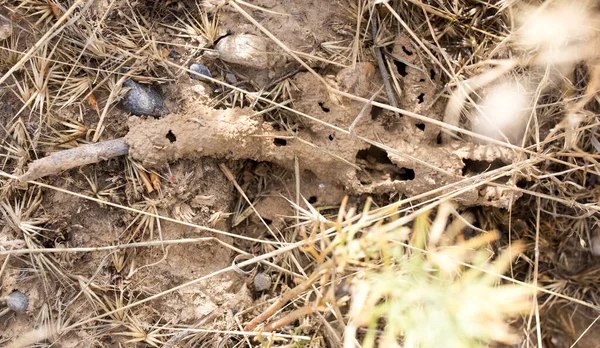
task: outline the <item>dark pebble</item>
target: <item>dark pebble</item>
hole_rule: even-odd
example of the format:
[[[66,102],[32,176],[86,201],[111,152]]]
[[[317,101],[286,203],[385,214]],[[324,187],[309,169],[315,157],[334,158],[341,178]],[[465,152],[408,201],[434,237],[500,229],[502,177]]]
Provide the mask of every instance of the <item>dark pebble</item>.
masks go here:
[[[173,50],[172,49],[169,53],[169,58],[174,59],[180,59],[181,57],[181,56],[177,51]]]
[[[142,116],[142,115],[158,117],[168,114],[169,112],[159,91],[156,87],[140,84],[128,78],[123,84],[123,87],[129,88],[128,93],[123,97],[119,103],[119,106],[124,110],[136,116]]]
[[[189,69],[199,74],[212,78],[212,76],[208,68],[205,66],[201,64],[192,64]],[[190,73],[190,78],[200,80],[202,80],[202,77],[195,74]]]

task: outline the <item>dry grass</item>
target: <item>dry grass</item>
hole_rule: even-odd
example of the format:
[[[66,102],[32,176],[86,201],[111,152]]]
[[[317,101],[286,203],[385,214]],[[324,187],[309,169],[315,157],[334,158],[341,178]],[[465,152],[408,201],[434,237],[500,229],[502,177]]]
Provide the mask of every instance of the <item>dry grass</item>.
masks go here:
[[[599,159],[597,140],[599,68],[597,62],[598,7],[590,2],[547,1],[541,7],[513,2],[463,2],[400,0],[377,4],[364,0],[335,1],[340,13],[332,25],[339,37],[302,52],[293,51],[254,17],[283,15],[236,0],[225,4],[209,1],[155,3],[154,7],[112,2],[99,14],[82,8],[84,1],[59,2],[30,0],[5,5],[30,32],[20,31],[0,44],[1,92],[19,99],[18,108],[3,125],[0,206],[4,223],[0,251],[4,259],[0,276],[18,269],[25,282],[40,281],[45,300],[38,317],[38,342],[59,342],[76,334],[104,346],[109,337],[125,345],[162,346],[172,344],[202,345],[219,338],[224,345],[311,346],[484,346],[492,342],[540,346],[559,332],[565,336],[580,334],[563,321],[552,322],[545,314],[567,303],[599,311],[600,273],[590,249],[598,235]],[[288,54],[297,66],[264,88],[238,75],[238,83],[224,83],[222,78],[207,79],[222,89],[208,102],[215,107],[247,107],[293,136],[304,120],[311,120],[342,134],[353,132],[296,110],[294,75],[302,70],[316,75],[332,95],[371,104],[448,130],[447,141],[490,142],[519,154],[517,162],[430,192],[373,209],[371,201],[353,208],[344,200],[340,208],[316,207],[300,197],[299,170],[296,174],[297,192],[285,186],[287,173],[271,172],[245,186],[225,165],[221,168],[240,197],[237,209],[213,214],[210,227],[195,224],[195,213],[185,202],[175,202],[165,192],[173,173],[154,173],[129,160],[83,169],[64,182],[19,184],[14,179],[40,154],[100,140],[111,125],[110,112],[125,92],[120,86],[128,76],[145,83],[169,83],[190,70],[167,59],[172,49],[186,46],[192,56],[211,49],[224,33],[222,11],[244,18]],[[377,101],[376,94],[370,100],[338,90],[314,68],[334,69],[376,59],[372,46],[388,51],[399,32],[408,36],[423,70],[439,70],[448,93],[446,115],[443,122]],[[235,314],[219,310],[188,326],[176,325],[148,312],[155,302],[188,287],[246,266],[256,272],[267,265],[275,271],[271,288],[282,296],[263,299]],[[130,281],[146,266],[135,263],[142,249],[160,249],[158,264],[169,259],[169,245],[200,244],[212,241],[248,260],[154,292]],[[108,245],[74,247],[61,238],[60,217],[47,215],[44,197],[55,192],[119,212],[124,224]],[[493,117],[484,93],[509,77],[523,80],[528,100],[522,138],[513,142],[505,128],[476,132],[477,118]],[[460,194],[503,177],[520,184],[514,191],[525,195],[507,211],[477,207],[475,216],[459,213],[447,203]],[[256,209],[261,197],[268,197],[279,184],[297,215],[285,218],[285,229],[272,228]],[[231,239],[233,244],[212,237],[163,239],[163,224],[169,222]],[[233,226],[250,226],[253,214],[267,233],[256,238],[225,231],[218,227],[232,214]],[[388,54],[384,56],[383,74],[388,74],[394,88],[381,93],[401,98],[397,87],[401,81]],[[95,273],[79,274],[75,267],[85,253],[101,254]],[[160,41],[155,33],[160,28],[186,44]],[[213,76],[224,77],[231,69],[226,63],[216,62]],[[394,152],[377,139],[358,137],[364,142]],[[479,235],[467,240],[463,224]],[[372,33],[372,12],[379,29]],[[523,240],[523,247],[515,247],[514,240]],[[82,305],[93,309],[82,315]],[[113,21],[118,12],[123,21]],[[501,123],[482,122],[491,127]]]

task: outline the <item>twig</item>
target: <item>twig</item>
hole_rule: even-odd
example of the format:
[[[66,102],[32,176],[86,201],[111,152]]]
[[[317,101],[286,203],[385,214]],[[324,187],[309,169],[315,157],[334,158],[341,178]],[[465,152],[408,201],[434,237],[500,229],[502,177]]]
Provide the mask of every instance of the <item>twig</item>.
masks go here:
[[[213,309],[210,313],[202,317],[189,328],[191,330],[186,330],[179,333],[170,338],[165,344],[162,348],[169,348],[174,346],[178,346],[179,342],[183,340],[189,334],[193,333],[193,329],[195,329],[199,327],[210,320],[212,320],[222,313],[216,309]]]
[[[201,237],[197,238],[186,238],[170,240],[163,240],[140,242],[93,247],[63,248],[12,249],[4,251],[0,251],[0,256],[43,254],[73,253],[80,252],[99,252],[104,251],[117,252],[125,249],[136,248],[162,247],[171,245],[190,244],[209,242],[216,242],[238,253],[243,253],[245,252],[215,237]]]
[[[261,221],[266,228],[271,234],[275,239],[279,241],[277,236],[274,232],[265,221],[260,214],[256,209],[254,205],[247,196],[241,186],[237,182],[234,176],[225,164],[221,163],[220,162],[219,166],[222,172],[235,187],[249,205],[256,215]]]
[[[385,50],[382,50],[382,53],[393,59],[393,60],[406,65],[406,66],[414,69],[420,72],[425,73],[425,72],[423,69],[416,65],[411,63],[404,59],[400,58],[396,56],[392,53]]]
[[[349,127],[348,130],[350,134],[354,134],[354,129],[355,127],[358,123],[364,116],[366,114],[366,110],[370,107],[372,103],[379,94],[383,88],[382,86],[376,93],[374,93],[367,103],[366,102],[360,112],[352,123]]]
[[[24,182],[50,175],[54,175],[66,170],[77,167],[98,162],[119,156],[126,155],[129,150],[129,146],[123,137],[113,140],[87,145],[80,146],[76,148],[53,153],[53,154],[35,161],[30,164],[26,173],[19,177],[20,182]]]
[[[34,34],[30,30],[21,26],[13,21],[9,18],[1,14],[0,13],[0,18],[4,20],[5,21],[9,22],[11,26],[15,27],[24,31],[30,34]]]
[[[382,53],[381,48],[377,46],[376,41],[378,30],[378,20],[377,13],[375,5],[373,5],[371,16],[371,24],[373,40],[373,46],[379,69],[381,74],[388,98],[390,105],[396,108],[398,105],[396,100],[395,93],[390,83],[390,77],[387,71],[386,65]]]
[[[305,71],[307,70],[303,68],[298,68],[274,80],[267,85],[262,89],[267,90],[276,85],[280,82],[291,77],[292,77],[300,72]]]
[[[283,326],[284,326],[296,320],[314,313],[319,311],[319,307],[315,306],[305,306],[290,313],[285,316],[284,317],[266,325],[263,331],[266,332],[271,332],[276,330]]]
[[[102,113],[100,116],[99,120],[94,133],[93,142],[97,142],[102,132],[103,128],[103,123],[106,116],[109,108],[112,102],[117,95],[122,85],[129,77],[131,73],[127,73],[120,78],[117,83],[118,88],[114,88],[109,95]]]
[[[331,264],[328,262],[323,264],[320,271],[316,271],[307,279],[303,282],[279,297],[276,301],[263,312],[247,324],[244,328],[245,331],[251,331],[255,329],[257,325],[269,318],[271,316],[288,302],[293,299],[301,293],[305,291],[311,287],[314,282],[318,280],[321,275],[327,271],[327,267]]]

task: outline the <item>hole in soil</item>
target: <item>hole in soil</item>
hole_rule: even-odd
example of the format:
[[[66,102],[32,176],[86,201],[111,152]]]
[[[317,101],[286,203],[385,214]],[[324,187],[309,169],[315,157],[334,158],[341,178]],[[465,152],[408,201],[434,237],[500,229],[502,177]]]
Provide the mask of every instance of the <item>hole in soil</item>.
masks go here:
[[[374,146],[372,146],[367,149],[361,150],[356,154],[356,162],[362,166],[365,170],[359,174],[359,179],[362,184],[370,184],[376,181],[382,181],[386,180],[399,181],[413,180],[415,177],[415,173],[413,169],[396,166],[389,158],[386,151]]]
[[[466,241],[478,235],[479,233],[478,231],[470,226],[466,226],[463,230],[463,235]],[[481,228],[479,221],[474,221],[472,224],[473,226],[477,228]]]
[[[323,102],[319,102],[318,104],[324,112],[328,113],[329,111],[330,113],[330,109],[326,107],[325,107]]]
[[[267,225],[271,225],[272,224],[272,220],[265,218],[263,218],[263,219]]]
[[[393,165],[393,162],[389,158],[386,151],[374,146],[370,146],[369,148],[358,151],[356,158],[358,160],[362,160],[367,162],[371,164],[382,164]]]
[[[170,129],[166,135],[166,138],[171,142],[169,143],[174,143],[176,141],[176,137],[172,132]]]
[[[529,184],[525,178],[522,178],[518,180],[516,186],[523,189],[528,189],[527,185],[529,185]]]
[[[589,173],[586,176],[586,187],[593,187],[596,185],[598,177],[596,175]]]
[[[404,46],[402,46],[402,49],[405,54],[409,56],[412,56],[413,54],[413,52],[409,50]]]
[[[278,138],[274,138],[273,140],[273,144],[276,146],[286,146],[287,144],[287,140],[285,139]]]
[[[436,140],[436,142],[438,145],[442,144],[442,133],[440,133],[442,132],[438,133]]]
[[[396,60],[394,60],[394,63],[396,67],[399,74],[403,77],[407,76],[407,65],[403,63]]]
[[[312,204],[316,203],[318,199],[316,196],[310,196],[308,200],[309,203]]]
[[[462,175],[465,176],[481,174],[481,173],[492,170],[497,169],[506,165],[506,164],[499,159],[497,159],[491,162],[487,161],[466,159],[463,159],[464,166],[462,170]]]
[[[405,167],[401,167],[399,172],[395,173],[392,174],[392,180],[397,181],[395,180],[401,181],[405,181],[414,180],[415,176],[415,174],[414,170]]]
[[[371,118],[372,120],[376,120],[381,116],[384,111],[384,109],[380,107],[376,106],[372,106],[371,111]]]
[[[423,78],[418,81],[420,82],[425,82],[425,79]]]
[[[333,134],[330,134],[328,137],[329,140],[332,141],[334,140],[334,138]]]
[[[430,79],[433,80],[435,79],[436,75],[436,73],[434,69],[430,69]]]
[[[417,98],[419,102],[418,103],[420,104],[424,102],[424,95],[426,94],[422,93],[417,97]]]
[[[423,131],[425,130],[425,124],[423,123],[418,123],[414,125],[419,129]]]

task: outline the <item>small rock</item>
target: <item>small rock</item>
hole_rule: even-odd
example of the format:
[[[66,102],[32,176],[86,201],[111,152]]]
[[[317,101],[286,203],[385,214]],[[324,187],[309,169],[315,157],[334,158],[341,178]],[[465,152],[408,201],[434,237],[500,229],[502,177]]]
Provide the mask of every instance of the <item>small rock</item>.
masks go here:
[[[157,117],[166,115],[170,112],[165,105],[162,96],[156,87],[140,84],[128,78],[123,84],[123,86],[130,89],[124,97],[120,100],[119,106],[124,110],[134,115],[139,116],[145,115]]]
[[[0,22],[0,41],[6,40],[7,39],[11,36],[13,32],[13,28],[11,23],[9,22]]]
[[[225,76],[227,82],[231,84],[234,84],[238,82],[237,77],[233,74],[231,73],[227,73]]]
[[[254,279],[254,287],[255,291],[259,291],[257,292],[268,290],[271,286],[271,277],[265,273],[261,272],[257,273]]]
[[[181,54],[175,50],[170,50],[168,56],[169,58],[174,59],[176,60],[181,58]]]
[[[217,43],[216,48],[219,54],[220,59],[227,62],[241,65],[259,69],[267,69],[270,65],[270,56],[271,52],[270,48],[270,44],[268,40],[258,36],[247,34],[236,35],[228,36],[222,39]]]
[[[193,74],[191,72],[190,74],[190,78],[198,80],[203,80],[202,76],[197,75],[199,74],[202,75],[212,78],[212,76],[208,68],[205,66],[201,64],[193,64],[190,66],[190,70],[198,74]]]
[[[13,311],[18,312],[24,312],[27,310],[29,303],[29,298],[23,293],[17,290],[8,295],[6,299],[6,303],[7,307]]]

